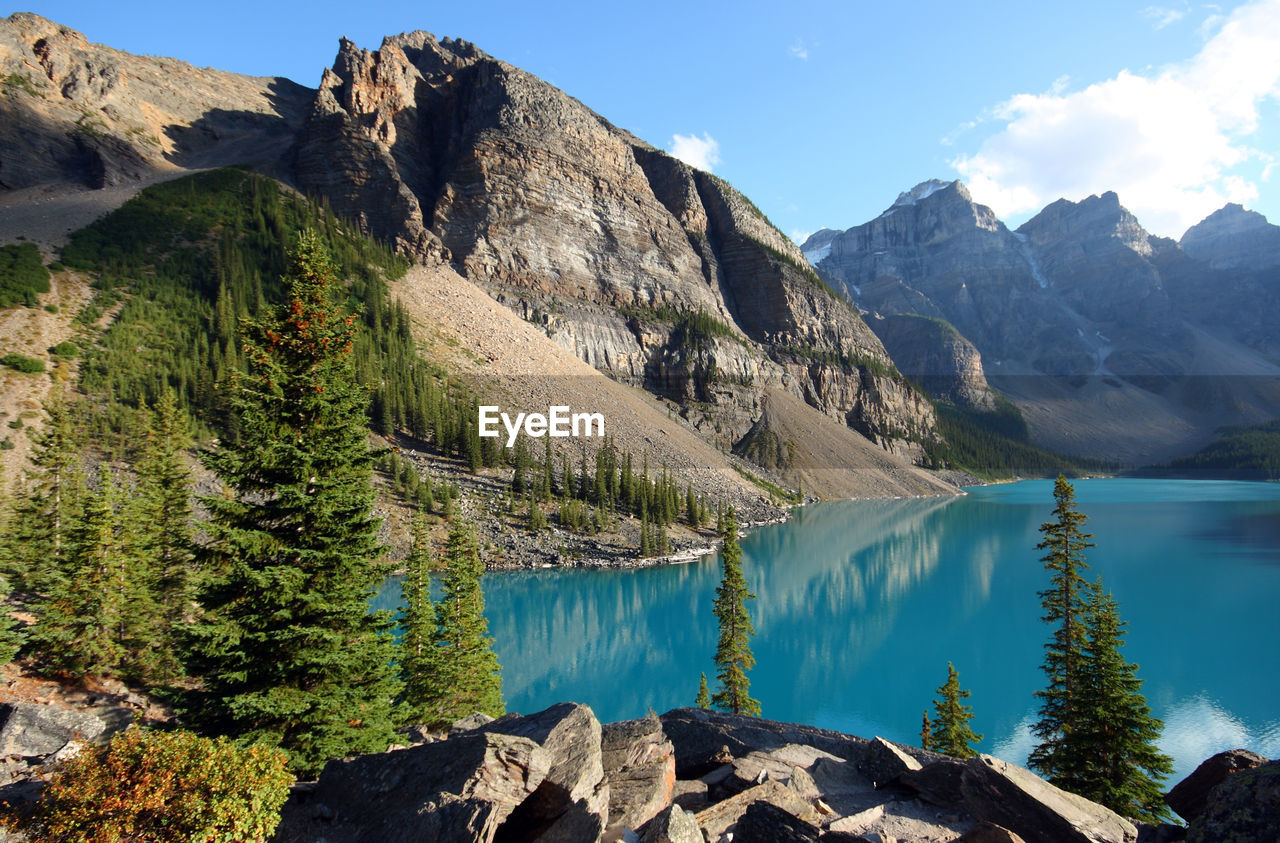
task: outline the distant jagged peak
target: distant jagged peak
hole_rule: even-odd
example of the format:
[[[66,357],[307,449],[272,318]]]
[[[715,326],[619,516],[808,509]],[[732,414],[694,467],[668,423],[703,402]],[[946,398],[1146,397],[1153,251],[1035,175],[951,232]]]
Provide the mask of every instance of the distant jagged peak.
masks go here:
[[[973,202],[967,189],[961,181],[957,180],[949,182],[937,179],[930,179],[918,184],[910,190],[899,194],[892,207],[899,207],[913,205],[939,192],[953,187],[960,197],[966,201]]]
[[[1247,209],[1237,203],[1228,203],[1188,229],[1181,239],[1186,240],[1191,233],[1212,229],[1230,229],[1240,231],[1253,229],[1266,230],[1280,227],[1273,224],[1261,213]]]
[[[1107,191],[1101,194],[1091,195],[1077,202],[1062,198],[1051,203],[1035,216],[1017,229],[1017,233],[1027,236],[1033,244],[1042,244],[1048,241],[1060,241],[1066,238],[1079,239],[1113,238],[1140,255],[1149,257],[1153,252],[1150,235],[1132,213],[1122,205],[1115,191]]]
[[[1260,213],[1245,209],[1241,204],[1229,203],[1186,231],[1178,244],[1188,255],[1207,262],[1215,268],[1243,268],[1261,269],[1280,264],[1280,227],[1271,223]]]

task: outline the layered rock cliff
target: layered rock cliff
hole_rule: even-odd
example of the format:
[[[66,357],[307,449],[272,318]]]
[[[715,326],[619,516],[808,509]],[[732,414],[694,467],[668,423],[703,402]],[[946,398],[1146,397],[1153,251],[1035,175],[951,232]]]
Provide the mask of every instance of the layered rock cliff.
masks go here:
[[[867,322],[881,339],[900,370],[907,374],[934,396],[968,410],[987,412],[996,409],[996,397],[984,375],[981,355],[975,346],[948,323],[940,319],[915,315],[882,316],[875,314]]]
[[[709,173],[697,171],[617,128],[563,92],[465,43],[417,32],[389,38],[374,52],[344,40],[332,68],[325,74],[296,151],[295,166],[299,186],[327,197],[337,210],[424,260],[443,259],[586,361],[613,376],[676,400],[706,434],[731,444],[748,431],[766,386],[784,389],[891,449],[910,454],[918,441],[934,436],[931,407],[898,377],[882,345],[857,314],[812,272],[800,251],[737,191]],[[689,324],[692,313],[711,320]]]

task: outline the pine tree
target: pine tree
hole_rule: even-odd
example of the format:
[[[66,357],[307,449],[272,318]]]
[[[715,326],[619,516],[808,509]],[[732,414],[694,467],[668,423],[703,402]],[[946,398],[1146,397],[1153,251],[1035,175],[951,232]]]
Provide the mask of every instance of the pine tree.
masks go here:
[[[424,707],[431,698],[435,682],[439,680],[437,650],[433,640],[437,624],[436,611],[430,597],[430,536],[426,513],[420,509],[414,516],[411,527],[412,541],[410,552],[405,563],[405,575],[401,584],[402,598],[405,607],[402,622],[400,670],[404,685],[403,699],[404,709],[402,719],[408,723],[421,723],[425,720]]]
[[[931,749],[931,724],[928,715],[927,708],[922,715],[922,722],[920,740],[921,738],[921,748],[926,750]]]
[[[433,727],[442,727],[474,712],[482,712],[496,718],[504,713],[505,707],[502,699],[500,667],[487,632],[487,621],[483,615],[484,599],[480,580],[483,569],[475,534],[471,525],[459,519],[451,524],[446,551],[446,572],[443,584],[443,596],[436,605],[437,627],[432,638],[437,670],[422,711],[423,723]]]
[[[0,664],[6,664],[14,660],[25,642],[26,634],[19,621],[10,614],[9,600],[11,593],[8,578],[0,572]]]
[[[140,539],[134,551],[138,561],[136,578],[147,588],[148,602],[156,608],[150,617],[136,619],[136,625],[146,630],[148,640],[142,643],[146,652],[147,678],[163,682],[174,679],[181,671],[177,650],[177,633],[190,608],[192,594],[190,578],[193,545],[191,535],[190,472],[182,456],[191,442],[173,391],[165,390],[158,401],[146,431],[141,456],[136,467],[138,487],[127,513],[135,527],[128,532]]]
[[[698,691],[695,700],[695,705],[702,709],[710,709],[711,705],[711,699],[705,673],[706,672],[702,672]]]
[[[11,554],[10,562],[16,588],[43,593],[68,565],[69,534],[79,514],[84,492],[84,482],[80,461],[80,435],[60,387],[56,388],[44,405],[47,420],[37,440],[31,456],[31,468],[26,475],[23,489],[15,500],[12,522],[14,529],[6,538]]]
[[[715,596],[714,613],[719,625],[719,638],[715,656],[719,689],[712,697],[714,704],[723,710],[738,714],[759,715],[761,711],[759,702],[749,696],[749,680],[746,673],[756,664],[748,641],[756,632],[746,607],[746,602],[756,598],[749,590],[741,568],[741,552],[738,542],[736,517],[731,507],[725,517],[724,543],[722,550],[722,579]]]
[[[1086,638],[1083,618],[1090,586],[1080,573],[1086,567],[1083,550],[1091,546],[1092,535],[1082,531],[1087,517],[1076,509],[1073,487],[1060,474],[1054,486],[1055,507],[1052,520],[1041,525],[1040,532],[1045,536],[1036,549],[1048,551],[1042,560],[1050,574],[1050,588],[1040,593],[1044,614],[1041,619],[1055,626],[1045,649],[1045,657],[1042,667],[1048,680],[1048,686],[1036,694],[1041,701],[1040,716],[1032,731],[1039,741],[1029,758],[1030,766],[1056,785],[1071,791],[1083,774],[1083,761],[1071,739],[1071,733],[1079,727],[1081,698],[1080,677]]]
[[[205,731],[276,743],[289,752],[291,766],[301,775],[315,774],[328,758],[384,750],[393,738],[392,703],[398,692],[390,613],[368,613],[368,601],[383,578],[373,507],[372,464],[365,414],[368,399],[353,377],[351,355],[356,329],[354,316],[343,313],[335,300],[342,292],[318,236],[307,232],[291,253],[285,304],[275,313],[246,323],[243,349],[249,369],[234,397],[240,442],[208,452],[203,459],[228,488],[228,494],[203,499],[211,515],[200,559],[206,579],[198,596],[204,611],[191,629],[190,668],[203,687],[186,702],[187,715]]]
[[[45,581],[46,587],[35,606],[38,621],[29,634],[32,647],[42,664],[53,671],[77,680],[90,675],[107,676],[115,673],[125,652],[122,626],[128,585],[117,510],[119,500],[112,474],[104,469],[100,475],[97,487],[88,497],[82,513],[67,525],[63,560]]]
[[[528,508],[528,517],[526,526],[529,531],[536,532],[545,528],[547,524],[545,515],[541,509],[531,489],[526,500]]]
[[[958,758],[971,758],[978,754],[973,745],[982,741],[982,735],[974,733],[968,725],[973,716],[972,707],[963,704],[962,700],[969,698],[970,692],[960,688],[957,671],[949,661],[947,682],[936,690],[940,697],[934,700],[935,716],[929,735],[928,748]],[[926,711],[925,724],[929,724]]]
[[[1120,653],[1126,624],[1120,620],[1117,600],[1104,591],[1100,578],[1092,589],[1084,620],[1088,637],[1084,652],[1079,726],[1070,734],[1070,741],[1084,759],[1081,774],[1071,790],[1112,809],[1122,815],[1154,823],[1169,817],[1163,797],[1161,783],[1172,771],[1172,762],[1156,746],[1164,724],[1152,715],[1141,690],[1143,681],[1136,676],[1137,665],[1127,662]]]

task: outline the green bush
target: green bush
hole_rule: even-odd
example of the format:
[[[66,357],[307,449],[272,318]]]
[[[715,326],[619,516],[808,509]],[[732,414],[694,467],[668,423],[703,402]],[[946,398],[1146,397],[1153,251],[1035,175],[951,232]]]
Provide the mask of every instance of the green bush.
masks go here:
[[[47,304],[44,308],[45,311],[54,314],[58,313],[59,309],[57,305],[51,304]]]
[[[5,451],[15,449],[16,445],[12,440],[10,436],[6,436],[3,440],[0,440],[0,450]]]
[[[49,292],[50,273],[44,265],[38,248],[32,242],[0,247],[0,308],[21,303],[31,307],[37,304],[36,294]]]
[[[75,343],[71,341],[64,341],[48,349],[52,354],[59,357],[72,358],[78,356],[80,352],[79,346]]]
[[[203,841],[207,843],[266,840],[274,833],[293,777],[286,770],[286,756],[281,750],[260,746],[242,748],[222,738],[211,740],[184,731],[162,732],[134,729],[117,735],[108,745],[89,749],[65,764],[51,779],[33,813],[15,823],[33,840],[66,843],[160,843],[164,841]]]
[[[33,374],[45,372],[45,363],[41,360],[33,358],[17,353],[9,353],[0,357],[0,364],[24,373]]]

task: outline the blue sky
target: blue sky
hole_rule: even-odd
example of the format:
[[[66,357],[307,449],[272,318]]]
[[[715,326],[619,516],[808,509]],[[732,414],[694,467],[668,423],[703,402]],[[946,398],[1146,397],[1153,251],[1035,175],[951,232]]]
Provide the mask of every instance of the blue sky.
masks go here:
[[[36,6],[9,6],[4,12],[35,11],[111,46],[254,75],[282,75],[313,87],[334,57],[340,35],[373,50],[385,35],[416,29],[473,41],[484,51],[539,75],[649,142],[710,168],[745,192],[782,229],[796,237],[823,227],[846,228],[877,216],[902,191],[927,178],[964,179],[976,198],[1016,225],[1059,196],[1075,200],[1112,188],[1153,232],[1172,237],[1227,201],[1238,201],[1280,224],[1280,195],[1270,169],[1280,146],[1280,0],[1203,5],[1163,0],[1152,2],[961,3],[773,2],[534,3],[463,0],[448,3],[226,2],[195,3],[48,1]]]

